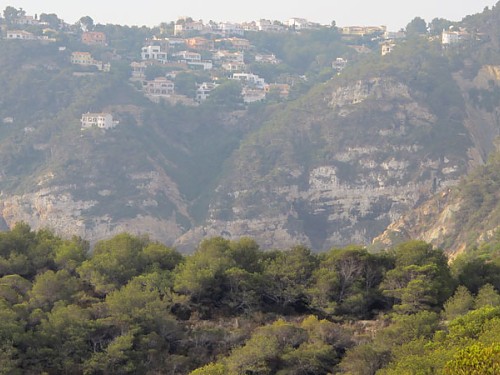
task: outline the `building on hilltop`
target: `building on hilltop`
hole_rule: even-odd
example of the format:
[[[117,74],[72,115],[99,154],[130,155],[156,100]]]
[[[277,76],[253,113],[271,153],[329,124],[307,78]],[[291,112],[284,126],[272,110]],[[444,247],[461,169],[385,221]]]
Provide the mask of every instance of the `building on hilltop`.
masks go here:
[[[108,113],[91,113],[87,112],[89,113],[82,114],[81,123],[81,128],[82,130],[91,128],[95,127],[106,130],[116,127],[117,122],[113,121],[112,115]]]
[[[239,24],[236,23],[222,22],[217,25],[217,29],[213,31],[217,31],[221,33],[222,35],[227,36],[235,35],[242,36],[244,35],[244,31],[243,27]]]
[[[185,19],[178,19],[174,27],[174,35],[176,36],[183,35],[189,32],[199,32],[203,31],[205,27],[204,26],[203,22],[199,21],[188,21]]]
[[[302,18],[290,18],[287,22],[288,27],[295,30],[300,30],[307,29],[311,28],[311,24],[306,19]]]
[[[363,36],[372,34],[376,33],[380,33],[384,34],[387,30],[387,26],[347,26],[341,28],[341,31],[343,35],[357,36]]]
[[[448,46],[461,44],[461,43],[470,38],[470,34],[466,31],[462,29],[458,31],[444,30],[443,29],[441,41],[443,46]]]
[[[26,15],[21,15],[23,16],[18,16],[16,19],[15,18],[13,23],[19,25],[37,25],[40,23],[38,19],[36,19],[32,16]]]
[[[260,20],[255,23],[258,30],[258,31],[271,32],[281,32],[285,31],[285,27],[282,25],[276,23],[269,20],[263,19]]]

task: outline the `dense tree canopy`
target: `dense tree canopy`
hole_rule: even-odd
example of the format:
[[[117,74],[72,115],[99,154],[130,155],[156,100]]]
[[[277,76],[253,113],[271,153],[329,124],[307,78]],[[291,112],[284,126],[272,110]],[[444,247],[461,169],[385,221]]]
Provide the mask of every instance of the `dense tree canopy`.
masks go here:
[[[355,245],[316,255],[302,245],[285,250],[263,251],[250,237],[232,241],[219,237],[203,240],[193,254],[187,256],[148,238],[124,233],[97,243],[90,253],[88,243],[75,237],[66,241],[47,230],[33,231],[25,224],[19,224],[9,232],[0,233],[0,347],[1,373],[148,374],[152,373],[185,374],[323,374],[333,373],[394,374],[433,368],[448,373],[468,368],[477,360],[489,369],[498,366],[498,344],[500,296],[494,286],[478,278],[471,291],[462,285],[455,289],[462,271],[451,273],[443,253],[422,241],[411,241],[375,254]],[[462,258],[459,269],[463,270],[469,264]]]

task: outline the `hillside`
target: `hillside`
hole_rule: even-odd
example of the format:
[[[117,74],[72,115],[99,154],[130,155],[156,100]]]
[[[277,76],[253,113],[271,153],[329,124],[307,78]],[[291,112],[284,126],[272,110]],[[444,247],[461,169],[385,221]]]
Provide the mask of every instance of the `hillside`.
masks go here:
[[[436,246],[447,249],[454,257],[464,252],[470,253],[480,248],[486,249],[489,245],[497,245],[500,226],[500,208],[498,192],[500,191],[500,152],[496,151],[491,156],[486,165],[477,168],[456,186],[440,193],[391,224],[385,232],[374,240],[374,248],[390,246],[410,238],[418,238],[432,243]]]
[[[124,27],[116,25],[95,25],[94,32],[107,38],[106,45],[85,45],[81,25],[62,25],[51,40],[41,37],[42,28],[31,27],[32,40],[0,40],[0,84],[3,89],[0,93],[0,161],[1,215],[6,228],[22,220],[35,229],[49,227],[61,234],[82,236],[92,242],[125,231],[144,233],[189,252],[205,236],[222,235],[232,240],[249,234],[266,248],[302,243],[318,251],[351,243],[368,243],[408,209],[456,183],[472,166],[484,163],[500,130],[497,118],[500,57],[497,30],[500,19],[497,7],[453,25],[468,37],[454,46],[444,46],[437,35],[410,35],[396,42],[392,52],[381,57],[379,44],[386,41],[379,31],[366,36],[345,36],[336,28],[326,27],[298,32],[247,32],[245,39],[216,36],[191,40],[211,44],[215,50],[183,51],[184,47],[168,46],[172,61],[148,64],[141,57],[141,45],[160,48],[169,41],[168,30]],[[81,129],[80,118],[86,112],[110,112],[119,125],[112,129]],[[168,99],[145,94],[148,87],[171,80],[177,93]],[[198,86],[208,81],[216,88],[205,102],[194,102]],[[224,70],[228,63],[218,59],[234,59],[229,66],[244,64],[247,73],[236,73],[254,84],[234,80],[235,74]],[[86,56],[92,55],[92,65],[74,64],[75,56]],[[209,59],[214,66],[211,72],[192,67]],[[337,74],[335,60],[348,65]],[[8,31],[15,20],[4,20]],[[263,91],[263,81],[275,83]],[[265,95],[264,101],[253,101],[256,95]]]

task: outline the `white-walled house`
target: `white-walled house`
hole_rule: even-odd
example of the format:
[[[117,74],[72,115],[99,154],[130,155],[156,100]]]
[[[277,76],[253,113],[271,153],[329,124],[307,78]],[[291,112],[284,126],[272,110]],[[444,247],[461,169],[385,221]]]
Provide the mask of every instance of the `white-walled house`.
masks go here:
[[[200,53],[193,52],[189,51],[181,51],[173,54],[172,56],[178,58],[179,60],[190,61],[201,61],[202,58]]]
[[[211,82],[203,82],[202,84],[198,86],[196,93],[196,101],[199,102],[205,101],[209,96],[211,91],[215,89],[218,85],[218,84]]]
[[[107,113],[86,113],[82,114],[81,123],[81,128],[82,130],[91,128],[96,127],[102,129],[110,129],[116,127],[116,122],[114,122],[111,114]]]
[[[459,44],[466,40],[470,38],[470,36],[468,32],[464,30],[456,31],[447,30],[443,30],[442,35],[442,45],[446,46],[455,45]]]
[[[35,40],[37,39],[35,35],[29,32],[22,30],[10,30],[8,31],[7,32],[6,39],[15,40]]]
[[[246,85],[249,85],[255,87],[255,88],[264,89],[265,85],[265,80],[257,75],[249,73],[234,73],[232,77],[233,80],[238,80],[242,82]]]
[[[174,94],[174,82],[170,81],[165,77],[157,77],[153,80],[149,81],[145,81],[143,84],[143,89],[146,95],[156,96],[161,97],[166,97]]]
[[[144,60],[154,60],[158,61],[162,63],[166,63],[168,62],[167,57],[167,52],[163,51],[160,46],[154,45],[148,45],[150,46],[146,46],[142,47],[141,52],[141,59]]]

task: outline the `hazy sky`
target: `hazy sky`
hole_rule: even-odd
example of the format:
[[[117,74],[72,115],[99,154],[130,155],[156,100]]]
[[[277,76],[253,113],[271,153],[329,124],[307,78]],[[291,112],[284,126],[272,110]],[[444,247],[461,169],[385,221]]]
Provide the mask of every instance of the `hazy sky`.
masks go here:
[[[180,16],[190,16],[195,19],[222,21],[251,21],[263,18],[284,21],[292,17],[299,17],[323,24],[330,24],[334,19],[338,26],[355,25],[386,25],[391,30],[397,30],[406,26],[408,22],[416,16],[422,17],[428,22],[437,17],[457,21],[461,20],[464,16],[481,12],[487,6],[493,6],[498,0],[328,0],[280,0],[276,1],[268,0],[233,1],[227,0],[184,0],[170,1],[148,0],[25,0],[0,0],[1,11],[8,5],[25,9],[27,14],[54,13],[69,23],[75,23],[80,17],[88,15],[97,23],[109,23],[127,25],[142,25],[153,26],[163,22],[174,21]]]

